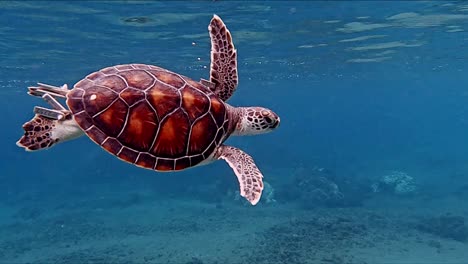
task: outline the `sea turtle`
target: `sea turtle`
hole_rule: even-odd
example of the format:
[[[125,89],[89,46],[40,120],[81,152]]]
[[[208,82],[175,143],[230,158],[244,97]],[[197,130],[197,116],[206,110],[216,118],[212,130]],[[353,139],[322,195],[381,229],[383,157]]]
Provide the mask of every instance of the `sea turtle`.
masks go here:
[[[57,143],[76,138],[85,134],[108,152],[122,160],[144,168],[160,171],[177,171],[208,163],[218,159],[224,159],[234,171],[240,184],[240,194],[254,205],[258,203],[263,189],[262,175],[251,157],[240,149],[222,144],[231,135],[249,135],[265,133],[277,128],[281,119],[271,110],[260,107],[233,107],[226,103],[236,89],[238,83],[237,62],[237,53],[232,41],[231,34],[219,17],[214,15],[208,27],[211,40],[211,58],[210,81],[202,79],[198,82],[184,76],[153,65],[131,64],[111,66],[90,74],[74,85],[73,89],[69,90],[66,84],[60,87],[40,83],[35,87],[29,87],[29,95],[42,97],[53,109],[35,106],[35,117],[23,125],[24,135],[18,140],[17,145],[31,151],[49,148]],[[57,98],[65,98],[68,109],[58,102]]]

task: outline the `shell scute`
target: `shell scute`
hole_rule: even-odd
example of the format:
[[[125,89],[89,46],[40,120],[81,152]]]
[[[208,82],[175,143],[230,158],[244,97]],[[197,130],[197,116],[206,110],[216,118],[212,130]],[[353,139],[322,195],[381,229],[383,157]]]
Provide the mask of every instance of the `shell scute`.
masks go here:
[[[67,105],[69,105],[73,112],[76,113],[80,113],[84,111],[85,111],[85,107],[83,99],[84,91],[80,89],[74,89],[69,92],[67,100]],[[87,112],[86,115],[88,115]]]
[[[132,65],[130,64],[123,64],[125,65],[121,65],[113,66],[120,72],[128,70],[133,70],[136,68]]]
[[[133,88],[138,89],[144,90],[148,88],[156,81],[154,77],[150,74],[147,72],[143,70],[132,70],[130,71],[124,71],[120,72],[120,76],[122,76],[126,81],[128,85],[129,86]]]
[[[217,130],[217,127],[212,118],[211,115],[208,114],[203,117],[197,120],[192,126],[188,149],[190,154],[201,154],[211,143],[215,138]]]
[[[142,152],[138,157],[135,163],[136,165],[147,168],[154,168],[154,167],[156,163],[156,157],[147,153]]]
[[[175,160],[171,159],[159,158],[157,160],[157,165],[156,163],[155,169],[159,171],[170,171],[174,170]]]
[[[83,130],[87,131],[90,127],[94,125],[93,119],[84,111],[74,115],[74,118],[77,123]]]
[[[87,131],[89,136],[91,137],[91,139],[99,145],[100,145],[105,141],[108,136],[98,128],[95,126],[91,126],[89,130]]]
[[[214,95],[212,95],[210,96],[211,106],[211,112],[213,116],[216,121],[217,126],[221,127],[224,123],[226,117],[225,114],[226,109],[224,104],[219,98]]]
[[[83,89],[79,88],[75,88],[70,91],[67,96],[72,99],[80,100],[81,101],[85,92]],[[83,83],[89,82],[90,83],[92,82],[85,79],[83,79],[87,81]],[[80,84],[83,80],[79,82]]]
[[[110,76],[103,76],[105,77],[99,79],[94,82],[94,85],[98,86],[102,86],[114,91],[118,93],[125,89],[127,86],[127,84],[124,78],[117,75],[112,75]]]
[[[138,156],[139,152],[136,151],[124,146],[121,150],[120,152],[117,156],[122,159],[126,161],[131,163],[135,163],[136,160]]]
[[[186,144],[189,132],[190,132],[190,125],[187,117],[180,108],[178,109],[161,122],[161,126],[157,135],[156,140],[151,153],[159,157],[173,158],[177,158],[186,155]]]
[[[159,81],[178,89],[178,88],[182,88],[185,84],[185,81],[177,74],[170,72],[162,70],[147,70],[151,73],[156,77]]]
[[[215,141],[218,142],[220,142],[223,138],[223,137],[225,134],[225,129],[224,127],[220,129],[217,132]]]
[[[83,101],[84,107],[87,113],[91,116],[93,116],[101,111],[105,109],[114,101],[115,101],[118,95],[114,92],[112,90],[100,87],[92,87],[84,91],[86,92],[83,97]]]
[[[152,68],[151,67],[150,65],[140,64],[131,64],[133,68],[138,69],[144,70],[148,70]]]
[[[124,100],[127,105],[131,106],[140,101],[144,100],[146,96],[145,92],[144,92],[141,90],[139,90],[131,88],[127,88],[124,90],[119,94],[122,99]]]
[[[155,85],[146,92],[148,102],[149,102],[156,111],[157,114],[160,119],[164,118],[168,113],[173,112],[176,108],[180,106],[180,96],[177,90],[161,83],[157,82]]]
[[[190,159],[189,157],[184,157],[175,160],[175,170],[181,170],[191,166]]]
[[[100,71],[99,71],[91,73],[87,77],[86,75],[86,79],[91,80],[89,81],[94,81],[101,78],[105,76],[105,74]]]
[[[185,111],[186,111],[191,122],[195,121],[198,118],[208,111],[210,107],[210,102],[207,96],[195,89],[185,87],[181,90],[182,98],[182,105]]]
[[[82,96],[77,93],[77,90],[80,90],[84,92],[83,88],[89,87],[93,86],[94,81],[90,80],[91,79],[84,78],[75,84],[74,89],[71,90],[67,96],[70,97],[80,97]]]
[[[191,166],[194,166],[198,164],[204,160],[206,159],[200,154],[198,155],[190,156],[190,162]]]
[[[154,111],[150,108],[146,102],[141,102],[134,106],[130,108],[129,113],[128,120],[131,120],[126,123],[125,127],[120,135],[119,134],[118,140],[122,142],[126,146],[132,146],[132,148],[138,151],[147,152],[150,148],[155,136],[158,129],[158,120]]]
[[[216,146],[216,142],[213,140],[209,146],[202,154],[205,159],[209,157],[211,153],[215,150]]]
[[[104,132],[110,136],[115,137],[121,132],[124,125],[125,124],[128,111],[128,107],[121,99],[117,99],[116,101],[105,110],[93,118],[96,126],[97,126]]]
[[[184,77],[185,82],[187,82],[187,84],[203,93],[207,94],[211,94],[212,92],[207,87],[202,84],[191,79],[187,77]]]
[[[109,67],[105,68],[99,71],[102,73],[106,75],[111,75],[116,74],[120,71],[115,67]]]
[[[167,71],[167,70],[157,66],[153,65],[146,65],[152,70],[163,71]]]
[[[108,138],[101,146],[109,152],[115,155],[119,152],[122,147],[122,145],[119,141],[114,138]]]

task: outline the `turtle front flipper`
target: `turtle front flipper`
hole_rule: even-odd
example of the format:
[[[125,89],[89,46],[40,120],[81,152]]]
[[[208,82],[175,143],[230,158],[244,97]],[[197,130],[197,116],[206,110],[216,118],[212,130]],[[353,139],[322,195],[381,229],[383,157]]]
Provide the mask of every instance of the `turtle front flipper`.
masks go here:
[[[214,92],[218,97],[224,101],[228,100],[232,95],[236,89],[238,84],[237,59],[237,53],[232,40],[231,34],[219,16],[215,15],[214,16],[210,23],[208,28],[211,40],[211,57],[210,78],[210,82],[214,84]]]
[[[252,157],[241,150],[237,148],[230,146],[223,146],[225,145],[219,147],[218,152],[218,159],[224,159],[234,171],[238,179],[240,186],[240,195],[244,197],[253,205],[257,204],[261,197],[262,192],[263,188],[263,180],[262,182],[263,175],[257,167]]]

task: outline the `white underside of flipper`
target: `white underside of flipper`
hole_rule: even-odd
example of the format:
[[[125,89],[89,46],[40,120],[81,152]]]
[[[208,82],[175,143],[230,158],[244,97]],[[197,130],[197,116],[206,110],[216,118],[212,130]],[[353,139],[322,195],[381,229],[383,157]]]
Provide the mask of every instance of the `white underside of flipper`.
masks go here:
[[[72,117],[64,120],[58,120],[52,119],[36,114],[34,118],[27,122],[23,125],[24,135],[16,142],[17,146],[21,147],[28,151],[35,151],[49,148],[58,143],[70,140],[84,135],[84,133]]]
[[[254,162],[253,158],[241,150],[237,148],[223,145],[224,146],[220,146],[217,152],[218,159],[224,159],[234,171],[238,179],[240,187],[240,195],[248,200],[252,205],[256,205],[260,200],[263,188],[264,187],[262,178],[264,177]]]

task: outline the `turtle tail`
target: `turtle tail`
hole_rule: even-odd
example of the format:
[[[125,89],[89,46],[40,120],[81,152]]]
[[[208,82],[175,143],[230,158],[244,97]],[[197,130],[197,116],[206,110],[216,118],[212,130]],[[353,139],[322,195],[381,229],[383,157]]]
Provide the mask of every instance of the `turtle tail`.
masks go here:
[[[49,148],[60,142],[75,138],[83,134],[82,130],[78,126],[72,118],[64,120],[59,120],[53,119],[37,114],[32,119],[23,125],[24,133],[22,137],[16,142],[16,145],[23,148],[27,151],[35,151]]]

